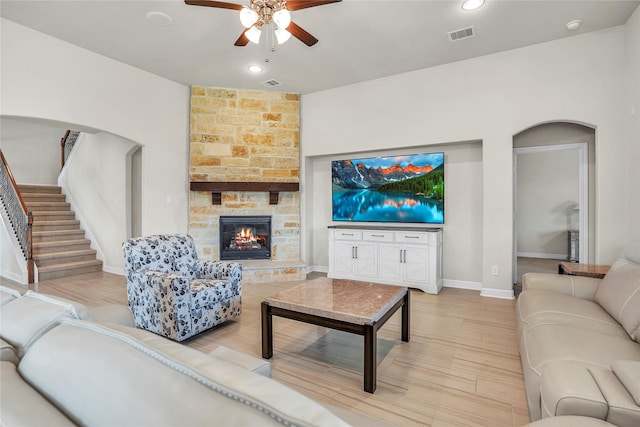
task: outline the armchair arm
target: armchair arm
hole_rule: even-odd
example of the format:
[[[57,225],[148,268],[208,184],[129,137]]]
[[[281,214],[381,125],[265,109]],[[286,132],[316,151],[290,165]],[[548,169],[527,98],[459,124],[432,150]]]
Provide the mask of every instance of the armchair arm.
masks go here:
[[[127,288],[129,304],[134,315],[136,326],[179,341],[191,335],[192,324],[190,307],[191,303],[191,295],[189,287],[189,280],[184,276],[176,274],[144,270],[138,270],[129,273],[127,280]]]
[[[232,285],[235,290],[236,295],[241,295],[242,265],[241,263],[234,262],[202,260],[198,259],[195,266],[196,270],[196,277],[200,279],[206,279],[227,280],[231,281]]]
[[[579,276],[542,273],[525,273],[523,276],[523,291],[534,289],[547,291],[572,296],[583,299],[592,300],[601,281],[601,279]]]

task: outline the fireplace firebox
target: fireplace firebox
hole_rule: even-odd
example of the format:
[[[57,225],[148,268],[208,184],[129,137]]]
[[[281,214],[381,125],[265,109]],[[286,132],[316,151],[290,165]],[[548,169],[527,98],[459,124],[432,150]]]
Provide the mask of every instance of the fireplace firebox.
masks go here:
[[[220,260],[271,259],[271,216],[221,216],[219,221],[220,249]]]

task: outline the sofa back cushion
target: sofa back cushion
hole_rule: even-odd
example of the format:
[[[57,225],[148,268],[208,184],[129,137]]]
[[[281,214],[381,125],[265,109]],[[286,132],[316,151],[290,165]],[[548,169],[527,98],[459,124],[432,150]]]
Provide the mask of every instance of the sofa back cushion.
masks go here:
[[[18,356],[20,358],[35,341],[65,318],[71,318],[92,320],[93,316],[88,308],[81,304],[34,292],[29,290],[26,294],[3,305],[0,311],[0,338],[14,347]]]
[[[145,331],[119,326],[105,326],[94,323],[67,319],[39,339],[21,361],[18,368],[21,376],[79,425],[149,426],[232,425],[329,425],[339,427],[347,424],[317,403],[287,386],[228,362],[212,358],[205,354]]]
[[[594,299],[601,306],[615,319],[619,322],[632,339],[640,342],[640,265],[627,259],[621,258],[614,263],[611,269],[606,275],[599,286]]]

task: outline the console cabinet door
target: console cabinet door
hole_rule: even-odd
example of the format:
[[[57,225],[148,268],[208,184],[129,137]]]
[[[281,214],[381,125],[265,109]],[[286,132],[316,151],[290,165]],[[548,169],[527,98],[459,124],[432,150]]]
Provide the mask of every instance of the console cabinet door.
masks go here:
[[[428,247],[415,245],[385,244],[380,244],[380,277],[386,279],[391,279],[400,280],[404,282],[410,282],[423,284],[428,283]]]
[[[366,277],[377,277],[378,273],[378,249],[378,243],[363,242],[359,242],[353,247],[355,248],[354,271],[356,275]]]
[[[425,283],[429,283],[429,273],[428,260],[429,248],[426,246],[421,246],[405,245],[404,250],[403,262],[404,270],[403,280],[408,282]]]
[[[380,244],[380,277],[385,279],[400,280],[402,277],[401,269],[402,265],[402,257],[403,255],[401,245],[389,243]]]
[[[334,246],[334,269],[335,273],[346,273],[350,274],[354,272],[354,242],[350,241],[335,240],[333,244]]]

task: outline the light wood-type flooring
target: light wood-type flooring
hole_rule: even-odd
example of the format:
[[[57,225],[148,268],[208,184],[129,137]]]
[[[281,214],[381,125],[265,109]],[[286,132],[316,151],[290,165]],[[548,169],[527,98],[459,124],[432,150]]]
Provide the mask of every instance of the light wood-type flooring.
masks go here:
[[[271,360],[274,379],[318,401],[343,407],[402,426],[520,426],[528,423],[525,395],[517,344],[515,317],[515,301],[483,297],[476,291],[444,288],[438,296],[426,294],[418,290],[411,290],[410,342],[404,344],[400,338],[400,312],[396,313],[378,332],[378,371],[377,390],[373,395],[363,391],[363,337],[280,318],[274,317],[274,356]],[[261,353],[260,322],[260,303],[266,297],[300,283],[243,284],[243,311],[240,317],[184,342],[188,346],[207,353],[222,345],[259,357]],[[95,307],[108,303],[127,304],[124,277],[102,272],[45,281],[29,287],[40,292],[67,298]],[[0,278],[0,284],[12,284],[8,280]]]

